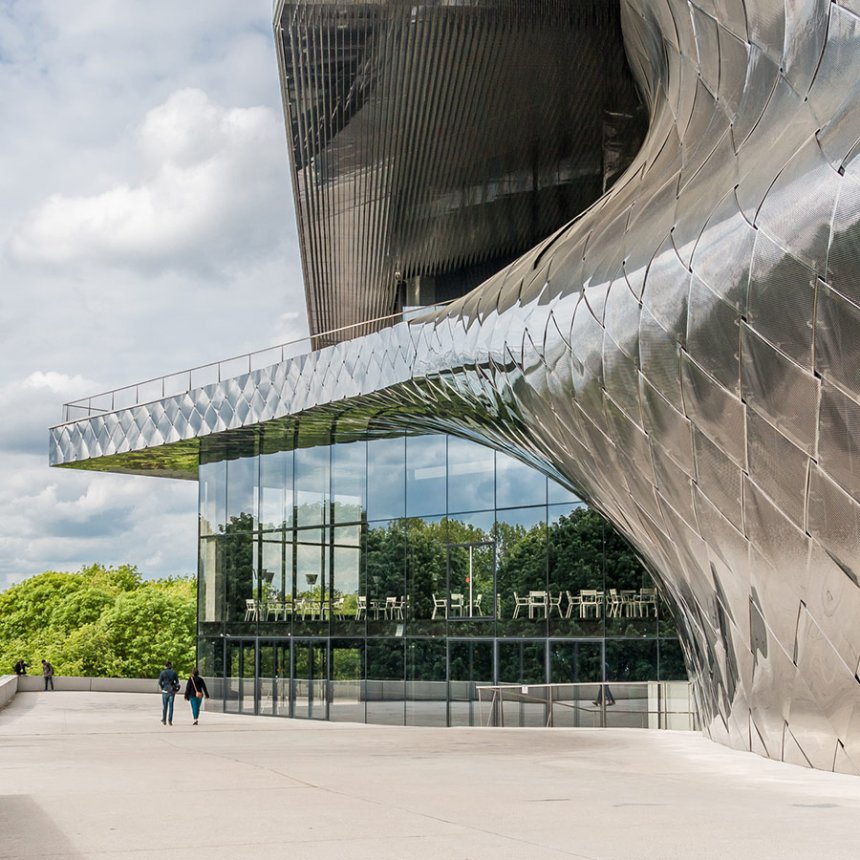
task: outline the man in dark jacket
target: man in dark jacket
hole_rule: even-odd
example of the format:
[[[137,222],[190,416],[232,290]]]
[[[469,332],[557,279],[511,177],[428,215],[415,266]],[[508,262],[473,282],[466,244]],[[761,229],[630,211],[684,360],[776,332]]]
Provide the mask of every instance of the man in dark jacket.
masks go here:
[[[171,661],[166,661],[164,668],[159,675],[158,682],[159,687],[162,693],[162,724],[168,724],[172,726],[174,703],[174,699],[181,686],[179,680],[177,672],[173,669]]]
[[[42,659],[42,670],[44,681],[45,691],[48,691],[50,684],[50,690],[54,691],[54,681],[53,683],[54,670],[52,665],[49,661]]]

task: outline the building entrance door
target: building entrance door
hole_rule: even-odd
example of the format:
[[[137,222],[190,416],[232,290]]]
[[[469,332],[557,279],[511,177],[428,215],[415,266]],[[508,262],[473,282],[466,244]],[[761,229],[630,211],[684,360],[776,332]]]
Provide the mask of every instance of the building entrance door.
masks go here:
[[[289,716],[289,685],[290,647],[288,641],[274,641],[260,640],[259,645],[258,663],[259,667],[258,693],[258,713],[265,715]]]
[[[306,640],[296,639],[293,644],[293,658],[294,662],[292,675],[293,703],[293,716],[299,718],[324,720],[328,718],[328,679],[329,675],[327,642],[323,640]]]
[[[257,713],[257,672],[255,644],[253,640],[226,640],[226,667],[227,671],[225,705],[226,712],[253,714]]]

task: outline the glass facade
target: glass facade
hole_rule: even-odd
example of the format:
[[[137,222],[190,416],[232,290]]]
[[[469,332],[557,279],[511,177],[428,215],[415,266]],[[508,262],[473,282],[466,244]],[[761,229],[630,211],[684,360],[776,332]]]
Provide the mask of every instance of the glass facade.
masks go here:
[[[683,661],[672,623],[646,570],[612,526],[569,491],[508,456],[463,439],[439,435],[377,437],[373,431],[342,433],[335,427],[268,424],[257,436],[202,451],[200,464],[199,601],[199,660],[225,710],[245,713],[394,724],[465,725],[478,723],[476,685],[500,683],[526,684],[686,679]]]

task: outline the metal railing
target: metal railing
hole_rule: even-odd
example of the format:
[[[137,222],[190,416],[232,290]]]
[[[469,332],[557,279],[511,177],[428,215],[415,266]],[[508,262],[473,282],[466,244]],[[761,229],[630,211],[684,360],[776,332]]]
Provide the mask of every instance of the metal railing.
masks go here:
[[[156,377],[63,404],[63,419],[58,426],[95,415],[105,414],[175,396],[243,374],[248,373],[313,352],[317,348],[363,336],[384,325],[413,319],[418,314],[411,309],[408,315],[401,312],[303,337],[285,343]],[[446,302],[423,308],[423,312],[429,313],[450,303]]]
[[[699,722],[689,682],[651,681],[653,682],[544,684],[536,685],[486,685],[477,687],[481,725],[489,727],[519,726],[550,727],[612,727],[664,729],[691,731],[699,729]]]

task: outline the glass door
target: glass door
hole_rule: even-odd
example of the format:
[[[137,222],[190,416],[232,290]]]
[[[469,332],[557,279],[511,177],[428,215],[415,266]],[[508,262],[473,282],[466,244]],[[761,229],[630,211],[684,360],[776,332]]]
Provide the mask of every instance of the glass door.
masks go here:
[[[258,701],[258,713],[265,715],[289,716],[289,661],[290,657],[289,642],[264,640],[259,643],[258,662],[259,666]]]
[[[250,714],[256,713],[257,699],[256,683],[257,673],[255,644],[252,640],[228,640],[226,645],[227,651],[227,673],[225,696],[225,710],[228,712]]]
[[[292,676],[293,696],[293,716],[298,718],[327,720],[328,694],[328,653],[326,640],[294,640],[293,651],[294,664]]]

